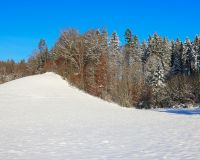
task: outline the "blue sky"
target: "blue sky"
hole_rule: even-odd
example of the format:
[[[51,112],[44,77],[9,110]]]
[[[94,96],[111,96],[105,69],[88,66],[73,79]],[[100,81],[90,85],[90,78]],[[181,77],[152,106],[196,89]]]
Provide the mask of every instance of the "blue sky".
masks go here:
[[[196,34],[200,35],[200,11],[199,13],[200,4],[200,0],[167,0],[163,1],[159,0],[153,0],[149,1],[141,0],[133,1],[135,0],[103,0],[99,1],[89,0],[80,1],[74,0],[66,1],[68,0],[16,0],[10,1],[0,0],[0,60],[13,59],[17,61],[23,58],[27,59],[27,58],[34,50],[36,48],[40,38],[45,38],[49,47],[50,48],[56,41],[62,31],[67,28],[77,28],[81,32],[87,31],[89,29],[106,27],[110,35],[113,31],[117,31],[122,41],[125,29],[130,27],[134,33],[138,35],[140,40],[147,39],[149,35],[153,34],[155,32],[162,36],[166,36],[170,39],[175,39],[178,37],[184,40],[187,35],[192,40]]]

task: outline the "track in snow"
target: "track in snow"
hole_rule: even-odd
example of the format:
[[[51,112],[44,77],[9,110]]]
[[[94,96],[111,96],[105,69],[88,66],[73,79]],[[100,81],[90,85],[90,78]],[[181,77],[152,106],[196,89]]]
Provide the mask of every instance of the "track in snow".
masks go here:
[[[0,85],[0,159],[3,160],[99,160],[135,160],[139,159],[141,160],[182,159],[200,159],[200,115],[195,115],[191,116],[132,109],[122,108],[86,94],[72,87],[60,77],[53,73],[46,73],[46,74],[27,77]]]

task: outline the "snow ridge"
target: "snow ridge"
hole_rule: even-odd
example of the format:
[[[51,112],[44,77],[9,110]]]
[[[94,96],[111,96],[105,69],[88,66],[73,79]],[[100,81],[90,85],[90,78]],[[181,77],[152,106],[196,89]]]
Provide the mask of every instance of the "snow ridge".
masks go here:
[[[41,160],[45,159],[52,160],[113,160],[128,160],[132,159],[137,160],[149,159],[147,160],[164,159],[170,160],[189,159],[200,159],[200,131],[199,127],[200,121],[200,116],[196,115],[190,116],[186,115],[172,114],[164,112],[160,112],[130,109],[120,107],[115,104],[112,104],[86,94],[71,86],[59,76],[53,73],[46,73],[41,75],[31,76],[13,81],[0,85],[0,159],[5,160]]]

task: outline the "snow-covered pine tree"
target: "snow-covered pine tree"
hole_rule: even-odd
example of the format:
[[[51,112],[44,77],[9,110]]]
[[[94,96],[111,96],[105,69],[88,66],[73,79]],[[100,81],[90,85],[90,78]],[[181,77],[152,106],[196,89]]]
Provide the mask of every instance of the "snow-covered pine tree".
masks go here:
[[[180,43],[180,39],[179,41],[178,37],[175,43],[172,43],[172,48],[171,63],[171,74],[173,75],[182,74],[184,69],[183,66],[184,68],[183,63],[183,45],[181,41]]]
[[[130,75],[129,80],[132,86],[133,85],[138,85],[143,82],[144,77],[142,63],[142,53],[139,41],[137,36],[135,34],[133,37],[132,43],[130,49]]]
[[[133,35],[131,30],[129,29],[128,28],[125,32],[125,45],[123,47],[122,53],[123,57],[122,70],[122,78],[119,89],[120,93],[121,93],[119,97],[121,100],[121,104],[125,106],[131,106],[130,100],[131,98],[131,90],[130,88],[131,84],[130,80],[131,78],[130,74],[131,68],[130,69],[131,63],[130,64],[131,54],[131,48],[133,40]]]
[[[155,33],[153,37],[151,38],[150,36],[148,43],[148,53],[149,57],[146,66],[147,64],[146,78],[147,82],[149,82],[151,86],[157,86],[162,83],[157,84],[153,83],[154,79],[153,81],[154,74],[158,74],[156,73],[159,68],[160,71],[158,72],[163,73],[164,73],[164,58],[163,42],[161,38]],[[164,78],[164,74],[162,74],[163,77],[160,77],[160,81],[163,81]]]
[[[133,39],[132,31],[129,29],[128,28],[125,32],[125,38],[126,42],[124,50],[125,54],[124,53],[125,58],[124,56],[125,61],[124,59],[125,64],[125,68],[129,68],[130,64],[130,53],[131,55],[130,50]]]
[[[193,74],[194,72],[194,66],[195,62],[194,51],[192,47],[192,45],[189,39],[190,38],[186,38],[183,48],[183,59],[184,63],[183,61],[184,65],[184,74],[189,76]]]
[[[130,67],[129,69],[130,65],[130,49],[133,37],[132,32],[130,29],[127,29],[125,32],[125,41],[126,43],[123,48],[123,54],[124,58],[123,67],[123,71],[122,78],[126,86],[127,89],[128,85],[129,73]]]
[[[169,73],[170,69],[171,52],[171,48],[172,50],[170,43],[167,38],[164,38],[162,44],[163,54],[161,60],[164,71],[164,73],[165,75]]]
[[[43,39],[41,39],[38,45],[38,51],[39,49],[38,53],[37,58],[38,56],[38,70],[39,72],[42,71],[42,70],[49,59],[49,54],[47,45],[45,40]]]
[[[161,63],[159,64],[158,62],[157,67],[157,68],[154,72],[153,74],[152,72],[151,84],[154,88],[164,86],[164,79],[165,81],[164,76],[164,70],[162,68],[162,64]]]
[[[145,41],[143,41],[141,45],[141,55],[142,53],[141,58],[142,64],[142,68],[143,76],[145,74],[146,68],[145,70],[146,63],[148,59],[148,56],[147,45]]]
[[[198,75],[200,72],[200,39],[197,35],[194,40],[193,47],[194,53],[194,57],[195,61],[194,59],[195,63],[194,61],[195,67],[195,71]]]
[[[138,38],[136,35],[133,35],[130,29],[127,29],[125,33],[125,36],[126,42],[124,50],[125,62],[125,69],[127,73],[126,74],[127,79],[130,83],[133,79],[133,75],[135,71],[136,74],[136,70],[137,70],[141,67],[137,65],[141,65],[141,56],[142,58],[141,50]]]
[[[98,63],[100,55],[101,49],[101,34],[99,30],[91,30],[87,32],[84,35],[84,44],[86,51],[84,59],[85,63],[94,63],[94,64]]]
[[[147,52],[148,58],[146,64],[145,80],[150,87],[151,85],[152,93],[152,99],[153,105],[158,106],[164,105],[162,104],[166,102],[166,99],[167,97],[164,91],[165,89],[165,77],[168,71],[168,65],[170,65],[170,50],[167,40],[164,40],[159,36],[156,33],[152,36],[154,37],[149,37],[148,44]]]
[[[147,47],[146,41],[143,41],[141,45],[141,52],[142,54],[141,59],[143,63],[147,63],[146,62],[148,58]]]
[[[44,60],[43,59],[44,63],[48,63],[47,62],[49,58],[48,48],[45,40],[43,39],[41,39],[38,46],[39,51],[42,56]]]
[[[113,32],[110,38],[109,44],[111,49],[112,48],[114,51],[113,55],[114,53],[115,55],[115,50],[118,50],[119,49],[119,45],[120,43],[119,38],[116,32]]]
[[[171,69],[174,65],[174,63],[175,59],[174,61],[175,57],[175,42],[173,40],[171,43],[171,51],[170,64]]]

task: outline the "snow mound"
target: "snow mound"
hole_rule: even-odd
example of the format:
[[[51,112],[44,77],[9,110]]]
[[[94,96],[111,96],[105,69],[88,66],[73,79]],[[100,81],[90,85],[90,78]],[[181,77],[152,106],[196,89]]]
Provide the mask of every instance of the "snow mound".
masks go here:
[[[44,74],[27,77],[13,81],[0,85],[0,159],[5,160],[42,160],[46,159],[51,160],[113,160],[129,160],[146,159],[150,160],[161,159],[173,160],[176,159],[200,159],[200,131],[199,127],[200,121],[200,115],[190,115],[172,114],[165,112],[159,112],[122,108],[114,104],[112,104],[86,94],[71,86],[59,76],[53,73],[46,73]]]

